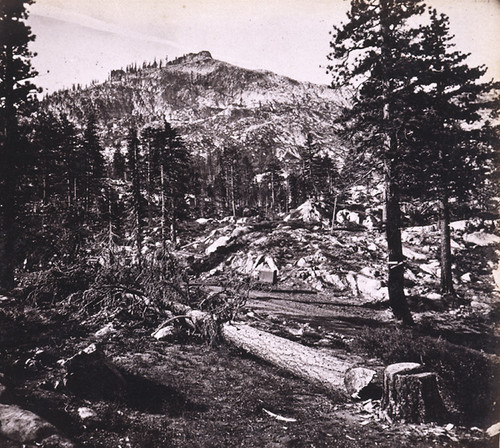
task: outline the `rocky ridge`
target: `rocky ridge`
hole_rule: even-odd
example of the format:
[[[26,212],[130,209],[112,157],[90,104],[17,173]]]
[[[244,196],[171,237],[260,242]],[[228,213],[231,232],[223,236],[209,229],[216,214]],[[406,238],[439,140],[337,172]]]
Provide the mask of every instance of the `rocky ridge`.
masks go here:
[[[165,119],[180,130],[182,136],[194,154],[206,155],[214,149],[229,145],[236,145],[255,159],[273,153],[281,159],[298,157],[298,148],[304,145],[309,134],[322,150],[334,155],[340,161],[345,144],[336,136],[334,119],[340,106],[347,103],[346,95],[339,91],[324,86],[301,82],[266,71],[244,69],[213,58],[207,50],[196,54],[189,54],[169,62],[162,66],[150,66],[132,71],[114,70],[105,83],[56,92],[44,100],[47,109],[64,113],[82,127],[90,110],[96,115],[104,144],[109,149],[123,147],[127,127],[133,123],[139,127],[152,122]]]

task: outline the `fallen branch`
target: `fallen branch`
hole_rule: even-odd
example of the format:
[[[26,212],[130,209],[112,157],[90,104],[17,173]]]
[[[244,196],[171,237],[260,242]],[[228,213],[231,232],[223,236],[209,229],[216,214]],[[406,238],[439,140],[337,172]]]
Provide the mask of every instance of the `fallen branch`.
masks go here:
[[[297,420],[293,418],[284,417],[267,410],[268,409],[263,408],[263,410],[265,413],[279,421],[288,422],[296,422]]]

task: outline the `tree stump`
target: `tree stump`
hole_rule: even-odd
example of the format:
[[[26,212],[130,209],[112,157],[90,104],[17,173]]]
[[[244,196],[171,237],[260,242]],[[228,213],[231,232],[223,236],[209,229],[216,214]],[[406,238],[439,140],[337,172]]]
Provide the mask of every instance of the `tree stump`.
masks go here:
[[[425,372],[420,364],[414,363],[399,363],[388,366],[384,373],[384,392],[382,402],[382,407],[391,419],[403,421],[410,423],[439,422],[444,421],[446,410],[441,397],[439,393],[436,374],[431,372]]]

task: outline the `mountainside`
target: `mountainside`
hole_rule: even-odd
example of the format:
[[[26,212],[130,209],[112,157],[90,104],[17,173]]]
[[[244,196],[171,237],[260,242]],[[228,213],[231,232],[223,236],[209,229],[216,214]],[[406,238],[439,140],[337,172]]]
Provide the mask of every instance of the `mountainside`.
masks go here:
[[[139,69],[135,67],[113,71],[106,82],[84,88],[76,87],[55,93],[44,101],[49,109],[67,114],[70,119],[82,126],[90,111],[95,113],[100,128],[104,146],[109,149],[122,147],[127,127],[132,123],[139,127],[152,122],[165,119],[178,129],[188,146],[194,153],[205,155],[214,149],[229,145],[245,148],[249,155],[262,157],[272,152],[281,159],[298,156],[298,148],[304,145],[308,136],[314,143],[338,161],[342,160],[343,144],[335,134],[334,118],[337,114],[339,106],[347,101],[341,93],[324,86],[299,82],[270,72],[244,69],[213,59],[208,51],[187,55],[162,65],[154,63]]]

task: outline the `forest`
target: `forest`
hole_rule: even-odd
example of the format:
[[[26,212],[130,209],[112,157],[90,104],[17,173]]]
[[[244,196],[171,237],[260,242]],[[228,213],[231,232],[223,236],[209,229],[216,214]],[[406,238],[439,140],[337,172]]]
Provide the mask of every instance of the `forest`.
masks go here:
[[[455,49],[448,17],[418,0],[353,0],[345,22],[332,29],[327,71],[333,81],[329,87],[300,82],[265,71],[244,69],[212,58],[208,51],[116,68],[103,83],[80,84],[43,96],[38,89],[30,44],[36,39],[27,23],[31,0],[7,0],[0,5],[0,445],[5,447],[316,446],[496,446],[498,435],[498,334],[496,328],[499,295],[498,82],[487,79],[487,66],[470,67],[467,55]]]

